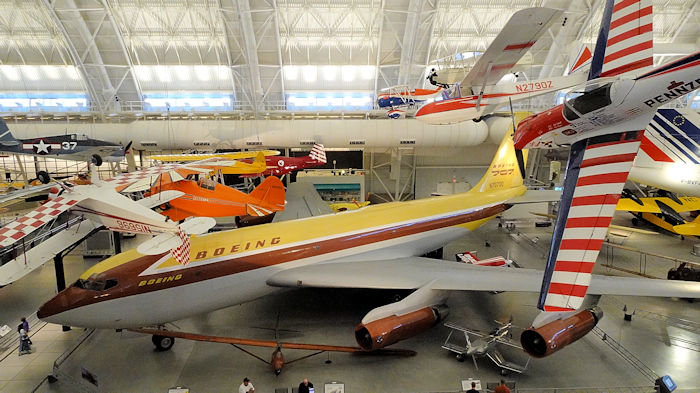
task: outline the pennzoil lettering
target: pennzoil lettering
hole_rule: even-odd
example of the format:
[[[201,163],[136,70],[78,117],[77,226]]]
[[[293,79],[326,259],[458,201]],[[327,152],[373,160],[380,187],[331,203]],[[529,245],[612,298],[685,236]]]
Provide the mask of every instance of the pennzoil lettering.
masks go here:
[[[147,280],[141,280],[138,285],[139,287],[152,285],[166,283],[179,280],[182,278],[182,274],[176,274],[178,275],[173,275],[169,276],[154,278]]]
[[[230,247],[229,253],[233,253],[265,247],[267,245],[275,245],[280,243],[281,239],[280,237],[276,237],[269,239],[248,241],[248,242],[236,244]],[[197,252],[194,259],[202,259],[207,258],[208,255],[214,256],[218,256],[223,255],[225,251],[225,247],[220,247],[213,250],[204,250]]]
[[[696,89],[700,84],[700,78],[683,84],[677,85],[678,86],[661,95],[659,95],[645,101],[644,102],[647,106],[652,107],[657,103],[665,103],[690,92]]]

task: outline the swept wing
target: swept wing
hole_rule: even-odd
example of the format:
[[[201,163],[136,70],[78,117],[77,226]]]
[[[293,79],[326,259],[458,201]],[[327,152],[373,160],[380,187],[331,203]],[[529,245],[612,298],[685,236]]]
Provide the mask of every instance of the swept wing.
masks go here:
[[[285,287],[358,288],[381,289],[417,289],[433,279],[432,290],[505,291],[540,293],[543,271],[523,268],[517,269],[498,269],[461,263],[442,261],[421,257],[407,257],[390,260],[318,264],[288,269],[275,274],[267,280],[267,285]],[[700,297],[700,284],[693,282],[610,276],[593,275],[588,291],[592,294],[603,294],[627,296]]]

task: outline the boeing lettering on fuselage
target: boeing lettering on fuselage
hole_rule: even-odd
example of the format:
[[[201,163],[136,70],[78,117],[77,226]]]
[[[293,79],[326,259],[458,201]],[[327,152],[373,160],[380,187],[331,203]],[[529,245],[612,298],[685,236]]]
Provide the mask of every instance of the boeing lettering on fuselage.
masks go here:
[[[682,82],[672,82],[672,84],[668,86],[668,90],[672,92],[668,93],[665,93],[644,101],[645,104],[650,107],[654,107],[655,103],[659,103],[663,104],[691,92],[700,87],[700,78],[686,83]]]
[[[258,240],[254,241],[249,241],[243,244],[235,244],[230,248],[229,253],[233,253],[265,247],[266,244],[273,245],[278,245],[281,241],[281,237],[275,237],[270,239],[269,243],[267,243],[267,239]],[[218,256],[223,255],[227,247],[218,247],[218,248],[206,250],[198,251],[194,259],[194,260],[207,258],[207,256]]]

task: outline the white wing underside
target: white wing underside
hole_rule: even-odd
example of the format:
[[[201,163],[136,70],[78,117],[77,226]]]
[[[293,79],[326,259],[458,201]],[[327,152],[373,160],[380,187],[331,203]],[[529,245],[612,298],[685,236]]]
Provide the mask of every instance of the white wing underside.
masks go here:
[[[389,289],[413,289],[418,288],[432,281],[430,288],[437,290],[507,291],[540,293],[543,271],[522,268],[516,269],[501,269],[419,257],[408,257],[390,260],[359,262],[326,263],[288,269],[275,274],[267,280],[267,285],[285,287],[356,288]],[[691,298],[700,297],[700,283],[654,279],[593,275],[588,293],[598,295],[606,294],[611,295],[674,297],[684,297]]]
[[[553,22],[562,14],[562,10],[540,7],[533,7],[516,12],[506,24],[498,35],[463,80],[461,84],[462,87],[473,87],[475,91],[485,85],[491,85],[496,83],[513,68],[515,64],[546,31]]]

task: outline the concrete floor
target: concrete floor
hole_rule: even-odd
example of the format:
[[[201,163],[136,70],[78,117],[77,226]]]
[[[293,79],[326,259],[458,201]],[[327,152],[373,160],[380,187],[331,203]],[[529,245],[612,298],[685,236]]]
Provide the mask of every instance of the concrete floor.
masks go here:
[[[296,386],[306,376],[323,392],[322,384],[332,381],[343,382],[347,392],[418,392],[459,391],[461,380],[471,378],[487,381],[500,380],[499,369],[485,359],[478,359],[478,371],[470,360],[461,363],[440,347],[450,330],[440,324],[428,332],[399,343],[395,347],[416,350],[416,357],[322,354],[287,365],[280,376],[275,376],[269,366],[229,345],[178,340],[171,351],[155,352],[149,336],[103,330],[98,331],[76,350],[61,367],[61,372],[79,379],[81,367],[97,376],[101,392],[165,392],[173,386],[189,387],[191,392],[230,392],[236,390],[244,376],[251,378],[258,392],[272,392],[277,388]],[[339,345],[354,345],[353,328],[370,309],[389,302],[394,294],[390,291],[302,289],[286,291],[245,304],[176,322],[181,330],[208,334],[273,340],[273,331],[279,313],[280,328],[299,331],[295,333],[282,333],[280,340]],[[697,333],[636,315],[631,322],[624,322],[621,307],[626,304],[630,310],[651,311],[700,324],[700,304],[677,299],[606,297],[600,301],[606,315],[599,325],[609,336],[620,342],[658,374],[671,374],[681,388],[700,391],[700,338]],[[549,358],[532,360],[525,374],[509,374],[507,379],[516,381],[518,388],[555,387],[602,387],[651,385],[650,381],[595,336],[589,335]],[[446,247],[444,257],[450,259],[456,251],[477,250],[482,258],[509,253],[523,267],[542,268],[549,245],[551,228],[536,228],[530,223],[511,233],[491,222],[478,231]],[[448,321],[486,331],[494,326],[493,319],[504,321],[512,314],[516,325],[527,326],[537,313],[535,294],[454,292],[448,301],[451,311]],[[34,310],[54,293],[54,271],[51,263],[12,285],[0,290],[0,324],[17,325],[14,321]],[[688,254],[697,239],[680,240],[677,236],[630,234],[624,245],[695,261],[700,259]],[[86,268],[97,261],[70,257],[66,259],[66,281],[71,282]],[[639,266],[637,254],[616,251],[614,265],[632,269]],[[647,264],[647,273],[664,277],[670,265],[661,261]],[[502,353],[511,361],[526,363],[527,355],[515,349],[503,348]],[[74,392],[75,386],[59,382],[41,391]],[[266,348],[250,348],[251,352],[267,360],[272,351]],[[285,350],[286,362],[309,353],[303,351]],[[615,270],[596,266],[596,273],[622,274]],[[0,392],[17,390],[5,389],[13,380],[0,381]],[[630,220],[623,216],[614,221],[626,225]],[[46,375],[52,370],[47,362]],[[602,252],[599,264],[606,259]]]

